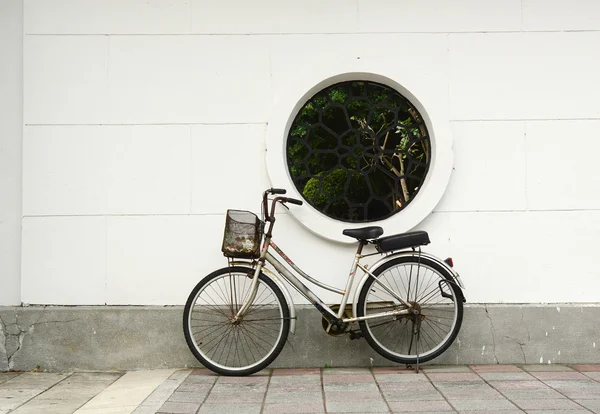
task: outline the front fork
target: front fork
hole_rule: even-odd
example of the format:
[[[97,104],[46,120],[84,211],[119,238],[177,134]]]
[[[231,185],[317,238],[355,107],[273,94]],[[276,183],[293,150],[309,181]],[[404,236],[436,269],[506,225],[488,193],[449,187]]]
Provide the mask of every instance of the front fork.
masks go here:
[[[257,293],[259,276],[261,272],[263,266],[263,262],[259,260],[256,266],[252,282],[250,289],[250,293],[247,298],[244,302],[242,306],[232,318],[232,323],[235,323],[241,320],[247,311],[254,301]],[[266,256],[266,247],[264,253]]]

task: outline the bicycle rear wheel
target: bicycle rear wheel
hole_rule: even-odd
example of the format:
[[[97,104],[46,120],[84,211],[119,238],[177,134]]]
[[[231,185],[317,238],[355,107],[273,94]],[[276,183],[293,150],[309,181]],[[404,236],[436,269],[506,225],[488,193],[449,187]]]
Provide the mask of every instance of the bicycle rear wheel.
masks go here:
[[[185,306],[183,318],[184,333],[188,346],[196,358],[206,367],[219,374],[243,376],[252,374],[268,366],[280,354],[288,335],[290,323],[288,305],[283,294],[275,282],[261,273],[259,279],[255,300],[242,319],[234,322],[233,318],[250,293],[254,270],[248,267],[234,266],[220,269],[212,273],[199,282],[190,295]]]
[[[441,265],[425,257],[405,256],[390,260],[374,271],[377,281],[371,277],[364,284],[359,295],[357,314],[360,317],[393,310],[408,309],[405,305],[391,295],[380,283],[411,304],[418,313],[412,313],[408,315],[394,315],[360,321],[359,325],[366,339],[373,349],[383,356],[398,363],[411,364],[422,362],[431,360],[442,354],[452,343],[458,334],[462,322],[463,312],[463,298],[461,290],[447,281],[454,281],[451,273]]]

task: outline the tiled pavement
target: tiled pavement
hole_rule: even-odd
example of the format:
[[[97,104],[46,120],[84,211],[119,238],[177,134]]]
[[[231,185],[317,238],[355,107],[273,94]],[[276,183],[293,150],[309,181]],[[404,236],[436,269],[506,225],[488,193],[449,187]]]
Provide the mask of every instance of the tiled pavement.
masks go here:
[[[488,412],[511,413],[516,412],[539,413],[600,413],[600,365],[489,365],[485,366],[424,366],[420,373],[401,368],[383,368],[269,369],[249,377],[222,377],[203,369],[136,371],[124,373],[0,373],[0,414],[55,413],[133,413],[137,414],[176,413],[325,413]]]

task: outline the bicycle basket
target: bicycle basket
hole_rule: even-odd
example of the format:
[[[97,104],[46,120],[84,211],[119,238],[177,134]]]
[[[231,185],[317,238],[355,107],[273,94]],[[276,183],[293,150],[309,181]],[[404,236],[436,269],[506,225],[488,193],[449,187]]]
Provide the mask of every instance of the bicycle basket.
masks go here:
[[[227,212],[222,249],[223,254],[227,257],[257,259],[260,255],[260,246],[263,234],[264,224],[256,215],[248,211],[234,210],[228,210]]]

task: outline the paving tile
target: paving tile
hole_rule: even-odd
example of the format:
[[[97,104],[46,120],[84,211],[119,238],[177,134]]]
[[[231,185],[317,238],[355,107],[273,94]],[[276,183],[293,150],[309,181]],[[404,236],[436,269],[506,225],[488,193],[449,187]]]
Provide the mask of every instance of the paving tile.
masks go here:
[[[593,389],[585,388],[569,388],[567,389],[559,389],[560,393],[569,398],[574,399],[600,399],[600,388]]]
[[[445,398],[434,388],[430,390],[412,390],[399,392],[397,391],[383,391],[384,398],[389,402],[404,401],[429,401],[442,400]]]
[[[338,401],[330,401],[326,400],[327,412],[332,413],[368,413],[389,412],[388,406],[383,400],[379,402],[373,401],[354,401],[350,402],[346,401],[342,402]]]
[[[353,374],[355,375],[350,374],[340,375],[328,375],[323,377],[323,385],[335,384],[356,383],[375,383],[375,378],[369,373],[368,375],[358,374]]]
[[[276,392],[319,392],[323,389],[321,383],[294,383],[286,382],[288,383],[270,384],[268,390]]]
[[[85,409],[85,411],[77,411],[73,414],[129,414],[133,412],[137,407],[136,405],[118,405],[120,406],[111,407],[93,408]]]
[[[167,388],[163,384],[149,395],[142,403],[142,405],[157,405],[157,409],[171,396],[177,387],[176,385],[171,387]]]
[[[390,407],[394,413],[417,412],[435,412],[454,411],[452,407],[444,400],[440,400],[436,401],[393,401],[388,403]]]
[[[152,393],[166,381],[174,371],[173,369],[159,369],[154,370],[130,371],[114,382],[109,385],[98,394],[91,399],[77,411],[78,414],[113,413],[120,413],[127,412],[127,407],[131,407],[130,412],[145,401]]]
[[[0,408],[4,409],[9,410],[15,409],[42,392],[45,391],[45,387],[41,389],[33,389],[17,390],[13,389],[5,390],[0,389]]]
[[[515,365],[472,365],[468,366],[473,370],[478,373],[489,372],[522,372],[522,369]]]
[[[582,372],[582,373],[590,378],[591,378],[597,381],[600,381],[600,372]]]
[[[324,413],[324,407],[322,402],[306,402],[304,403],[289,404],[287,403],[279,403],[265,404],[263,413],[266,414],[294,413]]]
[[[442,382],[471,381],[482,381],[480,377],[476,374],[471,372],[467,373],[468,372],[461,372],[457,373],[428,373],[427,375],[432,382]]]
[[[502,390],[503,395],[507,398],[511,400],[538,399],[559,399],[564,398],[564,395],[550,388],[546,388],[544,389],[540,389]]]
[[[171,374],[167,380],[183,381],[184,380],[192,373],[192,369],[181,369],[183,370],[178,370]],[[194,376],[198,376],[200,375],[196,375]]]
[[[589,414],[589,411],[588,411],[584,409],[579,409],[581,410],[526,410],[526,413],[531,414],[581,414],[586,413],[584,414]]]
[[[563,409],[581,409],[581,407],[572,401],[565,398],[559,399],[516,399],[511,401],[515,404],[522,409],[527,410],[541,410],[546,409],[550,410]]]
[[[286,369],[280,368],[282,369],[273,369],[272,374],[274,376],[290,376],[305,375],[309,375],[320,376],[320,372],[321,372],[319,368],[308,368],[300,369],[302,368],[294,369]]]
[[[11,398],[30,399],[43,392],[47,389],[45,388],[40,388],[36,389],[0,389],[0,398]]]
[[[5,382],[0,385],[0,389],[19,389],[17,390],[33,389],[48,388],[63,380],[69,376],[69,373],[60,374],[48,373],[36,373],[26,372]]]
[[[0,384],[1,384],[9,380],[22,374],[23,373],[17,372],[0,372]]]
[[[578,365],[571,365],[570,367],[578,371],[583,372],[600,372],[600,364],[580,364]]]
[[[229,384],[218,383],[213,386],[210,394],[219,393],[231,393],[232,389],[236,392],[249,392],[262,393],[266,392],[267,388],[266,384],[261,384],[257,385],[253,384],[235,384],[237,385]],[[183,391],[181,386],[177,391]]]
[[[394,382],[404,382],[408,383],[417,382],[429,382],[429,379],[424,374],[420,373],[418,374],[414,373],[414,374],[399,375],[395,374],[375,374],[374,376],[378,383]]]
[[[414,374],[415,370],[409,368],[401,367],[375,367],[370,370],[374,374]]]
[[[202,393],[192,392],[180,392],[178,391],[171,394],[168,398],[168,402],[177,402],[198,403],[202,403],[206,397],[206,394]]]
[[[148,406],[140,405],[131,413],[134,414],[156,414],[157,412],[157,408],[150,407]]]
[[[164,413],[183,414],[195,414],[201,404],[197,403],[177,402],[172,402],[166,401],[160,408],[158,412]]]
[[[203,414],[229,414],[233,413],[238,414],[258,414],[261,412],[262,404],[250,403],[228,403],[212,404],[204,403],[200,408],[198,413]]]
[[[456,365],[426,365],[419,368],[427,373],[431,373],[435,372],[442,373],[469,372],[472,372],[468,366]]]
[[[168,379],[158,386],[142,403],[134,412],[136,414],[154,413],[162,406],[185,379],[191,374],[191,370],[179,370],[170,375]],[[196,392],[196,394],[207,395],[209,387],[205,393]],[[215,377],[214,381],[216,381]]]
[[[190,374],[192,376],[197,375],[208,376],[219,377],[219,374],[217,374],[210,370],[205,368],[194,368]]]
[[[214,384],[218,378],[218,377],[213,376],[197,375],[188,375],[182,382],[182,383],[187,384]]]
[[[573,371],[557,371],[555,372],[532,372],[531,375],[543,381],[552,380],[587,380],[587,377],[581,373]]]
[[[473,384],[447,383],[443,385],[441,382],[438,386],[438,390],[447,398],[476,400],[479,399],[503,399],[504,397],[497,391],[485,383],[479,384]]]
[[[212,404],[222,403],[233,400],[243,403],[261,403],[264,399],[264,392],[238,392],[235,390],[230,390],[230,392],[224,393],[215,393],[211,392],[208,396],[205,403]]]
[[[352,392],[361,391],[377,391],[378,389],[377,384],[374,382],[370,383],[344,383],[324,384],[323,388],[327,394],[327,392],[350,391],[354,391]]]
[[[331,368],[323,369],[323,376],[331,375],[350,374],[369,374],[371,369],[367,368],[362,368],[358,367],[356,368]]]
[[[524,372],[480,372],[479,375],[487,381],[504,380],[516,381],[531,380],[535,380],[535,378],[528,373]]]
[[[521,365],[520,367],[524,370],[530,372],[542,372],[563,371],[573,371],[573,369],[565,365],[553,364],[533,364],[531,365]]]
[[[579,379],[575,380],[547,380],[543,382],[550,387],[557,388],[575,388],[579,387],[592,388],[600,388],[600,384],[592,379],[584,376],[584,379],[580,380]]]
[[[364,401],[383,401],[383,397],[378,391],[362,392],[361,391],[357,392],[339,391],[341,392],[330,393],[326,393],[326,399],[329,403],[329,401],[343,402]]]
[[[79,372],[73,374],[66,379],[61,384],[75,383],[90,382],[108,382],[112,383],[121,377],[126,373],[123,372]]]
[[[520,380],[512,381],[508,381],[489,381],[489,384],[495,388],[502,390],[515,389],[513,390],[526,389],[541,389],[548,388],[548,386],[542,382],[537,380],[527,381]]]
[[[238,386],[253,386],[264,385],[266,386],[269,381],[269,377],[265,376],[250,376],[242,377],[226,376],[222,376],[217,379],[217,384],[235,384]]]
[[[289,403],[297,403],[309,401],[313,401],[322,400],[323,396],[321,391],[303,392],[287,392],[273,391],[270,389],[268,390],[265,402],[268,404]]]
[[[416,390],[435,390],[435,387],[431,383],[427,382],[423,382],[407,383],[400,382],[398,383],[379,383],[379,387],[381,391],[400,392],[408,392]]]
[[[596,413],[600,413],[600,399],[576,399],[578,400],[574,400],[579,404]]]
[[[500,410],[519,409],[507,399],[498,399],[494,400],[482,399],[449,399],[448,400],[450,403],[456,410],[461,411],[467,410],[476,411]]]
[[[479,410],[463,410],[459,411],[459,413],[464,414],[482,414],[480,413],[484,412],[487,414],[522,414],[523,412],[522,410],[518,409],[507,409],[505,410],[487,410],[483,411]]]
[[[39,400],[35,399],[30,401],[10,413],[17,414],[37,414],[41,413],[48,414],[57,414],[72,413],[84,404],[87,400],[78,401],[60,400]]]
[[[58,385],[45,391],[36,397],[36,399],[55,400],[63,399],[66,400],[80,400],[84,403],[98,394],[108,387],[111,383],[105,382],[100,383],[96,383],[80,384],[80,386],[76,386],[76,384],[71,384],[67,386],[62,386]]]
[[[600,383],[592,380],[557,380],[555,381],[546,381],[547,385],[555,389],[570,398],[577,399],[600,399]]]
[[[185,392],[189,392],[208,393],[214,385],[210,384],[204,384],[183,383],[177,387],[177,391]]]
[[[298,386],[300,387],[305,386],[309,387],[314,386],[321,387],[321,381],[320,377],[304,376],[299,376],[293,377],[293,381],[287,376],[280,376],[278,377],[272,377],[269,385],[269,389],[276,388],[289,388],[294,386]]]

